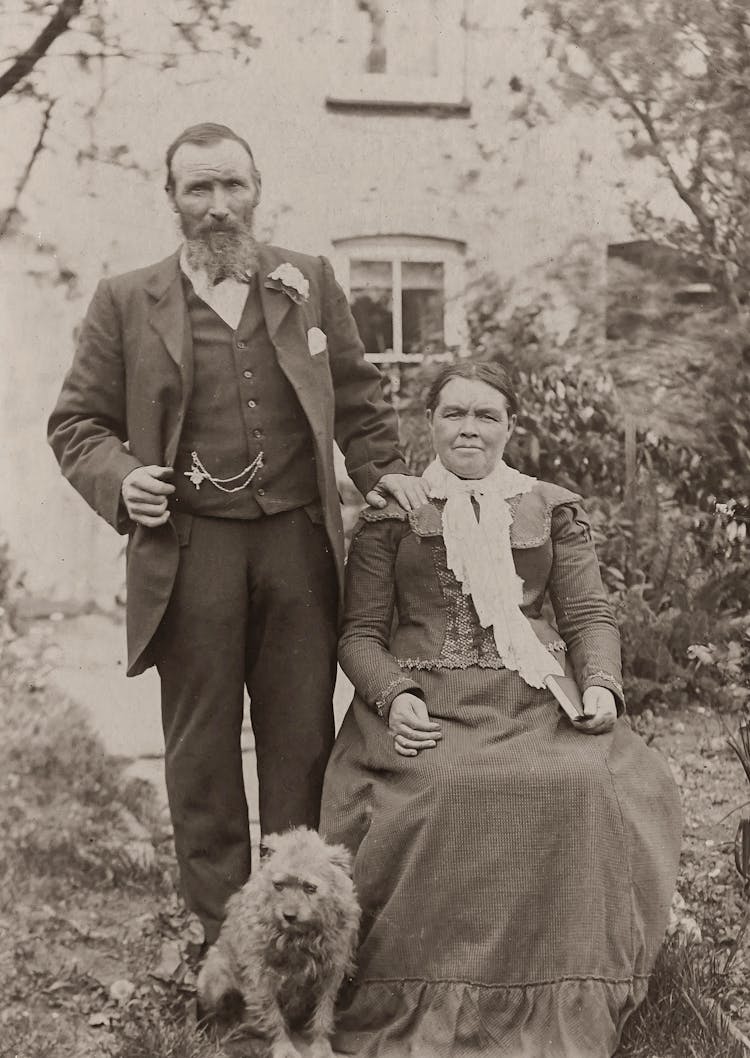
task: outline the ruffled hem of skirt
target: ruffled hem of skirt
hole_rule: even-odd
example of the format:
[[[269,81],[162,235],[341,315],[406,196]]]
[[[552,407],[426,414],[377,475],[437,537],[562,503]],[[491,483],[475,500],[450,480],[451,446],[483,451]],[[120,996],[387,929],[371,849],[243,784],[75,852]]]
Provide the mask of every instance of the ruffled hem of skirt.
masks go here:
[[[567,978],[525,985],[484,985],[455,981],[371,981],[360,984],[345,1000],[347,1005],[339,1011],[334,1047],[338,1053],[365,1058],[492,1058],[609,1058],[616,1050],[625,1021],[646,995],[648,978],[613,979],[589,978]]]

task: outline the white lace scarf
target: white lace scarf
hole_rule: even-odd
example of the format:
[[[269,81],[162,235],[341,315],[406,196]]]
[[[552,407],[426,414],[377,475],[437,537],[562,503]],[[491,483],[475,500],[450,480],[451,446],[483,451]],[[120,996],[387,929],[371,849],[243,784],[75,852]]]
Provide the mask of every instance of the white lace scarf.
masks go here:
[[[448,566],[461,584],[464,594],[470,595],[482,627],[492,627],[496,648],[506,668],[517,672],[529,686],[540,688],[544,686],[544,677],[550,674],[562,675],[564,670],[545,646],[540,642],[520,608],[523,597],[523,581],[516,572],[511,551],[510,530],[512,518],[507,500],[511,497],[530,492],[537,480],[514,470],[502,461],[483,479],[462,479],[447,470],[438,458],[422,474],[433,497],[446,500],[443,512],[443,532]],[[479,518],[475,512],[472,499],[479,505]]]

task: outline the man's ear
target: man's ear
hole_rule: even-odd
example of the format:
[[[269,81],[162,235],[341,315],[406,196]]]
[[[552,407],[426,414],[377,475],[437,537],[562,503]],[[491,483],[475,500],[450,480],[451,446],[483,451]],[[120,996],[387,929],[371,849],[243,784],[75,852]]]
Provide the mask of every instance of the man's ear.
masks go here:
[[[517,416],[514,414],[509,417],[508,439],[512,435],[514,431],[517,424]]]
[[[260,172],[256,169],[254,172],[255,192],[255,197],[254,208],[260,203],[262,188],[262,180]]]
[[[426,420],[429,426],[432,426],[433,414],[432,410],[430,408],[426,408],[425,414]]]
[[[171,209],[175,212],[179,212],[175,199],[173,187],[168,185],[165,190],[166,190],[167,196]]]

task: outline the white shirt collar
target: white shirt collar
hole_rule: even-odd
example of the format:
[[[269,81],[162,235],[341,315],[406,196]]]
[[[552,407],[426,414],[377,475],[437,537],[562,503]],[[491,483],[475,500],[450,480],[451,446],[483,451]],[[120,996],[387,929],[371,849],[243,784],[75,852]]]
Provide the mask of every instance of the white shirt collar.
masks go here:
[[[205,270],[192,268],[187,259],[186,247],[183,245],[180,256],[180,267],[183,273],[190,281],[197,296],[207,304],[235,331],[239,325],[249,292],[248,283],[231,278],[225,279],[214,285],[209,280]]]

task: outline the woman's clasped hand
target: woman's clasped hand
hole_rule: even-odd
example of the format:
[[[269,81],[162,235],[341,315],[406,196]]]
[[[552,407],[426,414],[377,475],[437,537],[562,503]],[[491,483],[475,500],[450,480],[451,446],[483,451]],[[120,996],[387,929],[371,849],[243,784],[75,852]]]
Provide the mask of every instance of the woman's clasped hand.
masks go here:
[[[405,756],[416,756],[421,750],[434,748],[442,737],[440,725],[429,717],[426,702],[412,693],[404,692],[395,697],[391,706],[388,721],[388,725],[393,737],[396,751]]]

